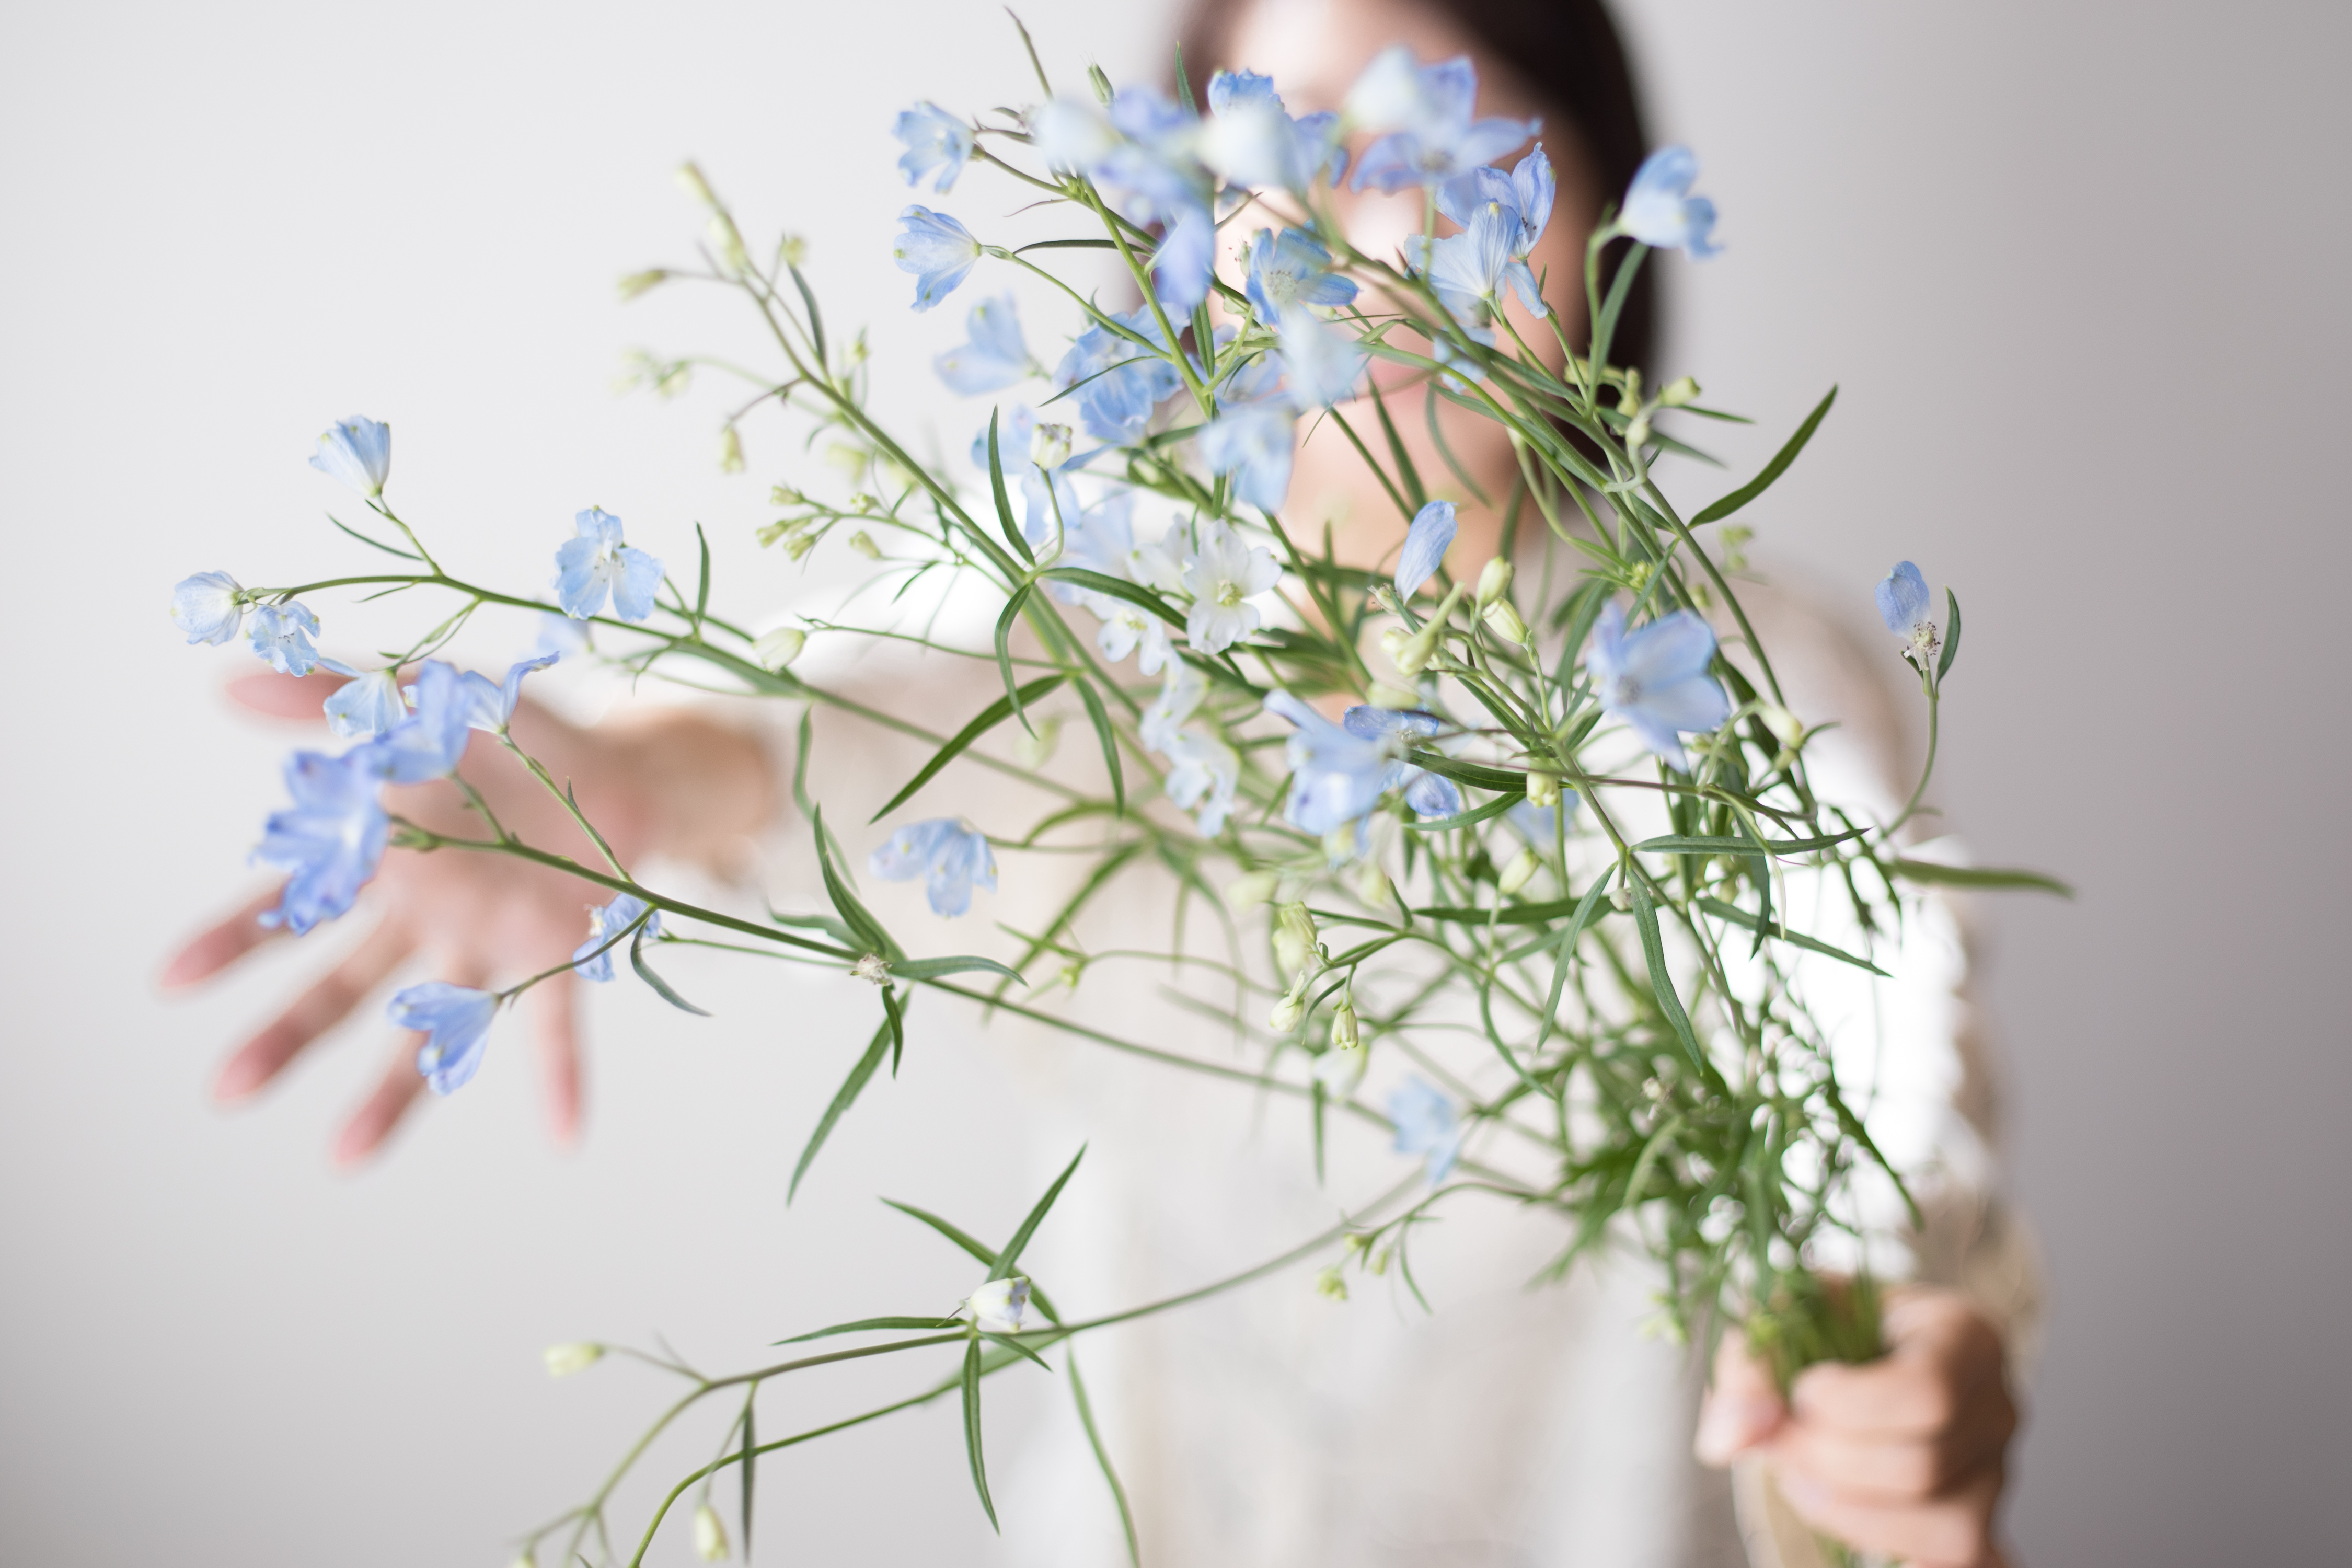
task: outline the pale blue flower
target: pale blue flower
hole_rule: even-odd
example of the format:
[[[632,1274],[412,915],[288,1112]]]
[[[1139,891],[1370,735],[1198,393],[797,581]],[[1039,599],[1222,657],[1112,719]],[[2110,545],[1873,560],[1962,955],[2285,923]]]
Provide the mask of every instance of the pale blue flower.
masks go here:
[[[592,647],[589,627],[567,615],[555,611],[541,611],[537,617],[538,632],[529,657],[549,654],[561,658],[589,651]]]
[[[188,576],[174,586],[171,616],[175,626],[185,634],[189,644],[223,645],[236,638],[242,623],[241,586],[226,573],[206,572]]]
[[[1250,245],[1246,293],[1262,322],[1276,324],[1292,306],[1339,307],[1352,302],[1360,290],[1353,281],[1332,273],[1329,251],[1306,231],[1288,226],[1276,235],[1271,230],[1258,229]]]
[[[298,601],[281,605],[265,605],[255,607],[247,631],[253,653],[280,673],[299,677],[309,674],[318,662],[318,653],[311,640],[320,628],[315,616]]]
[[[550,651],[511,665],[501,680],[496,683],[478,672],[467,671],[460,679],[460,694],[468,727],[494,733],[505,733],[518,704],[521,681],[529,674],[556,663],[561,656]]]
[[[916,297],[912,308],[919,312],[931,309],[961,285],[982,253],[979,243],[961,223],[950,216],[910,205],[900,213],[901,227],[891,252],[900,269],[917,275]]]
[[[1710,240],[1717,216],[1712,201],[1687,194],[1699,171],[1694,153],[1679,145],[1659,149],[1642,163],[1629,187],[1614,227],[1643,243],[1660,248],[1683,248],[1695,260],[1718,254],[1722,247]]]
[[[389,820],[380,803],[383,764],[373,747],[362,746],[339,759],[312,752],[298,752],[286,763],[285,778],[293,806],[270,816],[252,858],[289,873],[278,905],[259,917],[265,926],[282,925],[296,936],[350,910],[361,888],[375,875],[388,838]]]
[[[938,171],[932,189],[942,195],[950,191],[974,151],[974,135],[966,123],[926,100],[898,115],[892,134],[907,148],[898,163],[909,187],[919,183],[926,174]]]
[[[1044,470],[1032,461],[1021,478],[1024,505],[1023,536],[1034,548],[1042,549],[1082,512],[1073,480],[1065,467]]]
[[[1369,357],[1351,332],[1340,326],[1324,321],[1305,306],[1294,305],[1282,312],[1277,359],[1286,377],[1287,396],[1301,410],[1335,405],[1356,397]]]
[[[1027,462],[1033,448],[1037,420],[1026,404],[1013,405],[1009,414],[1000,413],[997,425],[1000,460],[1009,477]],[[989,472],[989,430],[984,426],[975,435],[970,449],[972,465],[982,473]]]
[[[1113,445],[1134,445],[1145,435],[1157,405],[1180,389],[1183,379],[1174,364],[1151,350],[1096,323],[1078,335],[1054,374],[1057,386],[1073,389],[1084,427],[1096,438]],[[1166,336],[1148,306],[1112,319],[1164,351]]]
[[[464,1086],[477,1072],[483,1058],[487,1035],[499,1003],[495,994],[441,982],[429,982],[403,989],[391,999],[385,1013],[396,1026],[428,1033],[417,1054],[417,1069],[436,1093],[446,1095]]]
[[[1247,601],[1272,589],[1279,580],[1280,568],[1270,550],[1251,545],[1221,521],[1208,521],[1202,526],[1198,548],[1184,570],[1183,585],[1194,596],[1187,619],[1187,637],[1195,649],[1207,655],[1221,652],[1255,631],[1262,622],[1260,608]]]
[[[1203,132],[1202,158],[1236,188],[1279,187],[1304,195],[1318,178],[1327,176],[1335,185],[1346,170],[1348,154],[1339,142],[1338,115],[1327,112],[1295,118],[1288,115],[1269,78],[1255,73],[1219,71],[1211,78],[1207,97],[1214,119]]]
[[[1394,580],[1399,597],[1409,599],[1434,574],[1457,531],[1455,503],[1445,500],[1432,500],[1421,508],[1410,524]]]
[[[1875,587],[1874,596],[1884,622],[1890,631],[1907,639],[1914,637],[1919,626],[1928,621],[1929,594],[1922,574],[1913,563],[1906,561],[1898,563]]]
[[[1190,664],[1180,659],[1168,667],[1160,698],[1139,717],[1139,735],[1149,749],[1162,755],[1172,755],[1179,744],[1182,727],[1200,705],[1206,694],[1206,679]]]
[[[1009,295],[979,302],[970,311],[968,321],[969,342],[937,356],[933,364],[941,380],[958,395],[971,396],[1007,388],[1027,378],[1037,370],[1024,340],[1014,300]]]
[[[959,818],[931,819],[901,827],[868,858],[869,871],[885,880],[900,881],[924,878],[928,900],[935,913],[950,918],[967,912],[974,885],[994,891],[998,882],[995,864],[986,837]]]
[[[1227,408],[1199,430],[1199,455],[1213,474],[1232,476],[1234,498],[1267,512],[1279,511],[1286,500],[1294,461],[1296,412],[1284,402],[1265,401]]]
[[[1344,711],[1341,726],[1352,735],[1382,744],[1392,760],[1382,780],[1382,793],[1402,789],[1406,804],[1423,817],[1444,817],[1459,814],[1464,807],[1459,790],[1452,781],[1402,759],[1412,742],[1434,735],[1442,726],[1435,715],[1424,711],[1387,710],[1369,705],[1355,705]]]
[[[366,749],[377,756],[380,775],[395,784],[412,784],[446,776],[455,771],[467,751],[476,700],[459,672],[446,662],[432,660],[419,667],[415,682],[404,690],[414,710]]]
[[[1512,253],[1524,261],[1546,230],[1556,195],[1556,181],[1549,158],[1540,143],[1507,174],[1487,164],[1469,170],[1447,182],[1438,190],[1437,205],[1442,213],[1466,230],[1478,209],[1491,205],[1509,209],[1517,219]]]
[[[1172,764],[1163,784],[1169,800],[1181,810],[1195,813],[1198,830],[1212,838],[1221,832],[1235,800],[1239,771],[1239,752],[1212,733],[1187,729],[1176,735],[1167,752]]]
[[[571,616],[583,619],[598,614],[604,608],[609,590],[616,615],[625,622],[642,622],[651,614],[664,571],[658,558],[625,543],[623,521],[594,506],[575,515],[576,537],[564,542],[555,554],[558,574],[555,584],[559,603]]]
[[[1524,143],[1539,129],[1540,120],[1474,119],[1476,89],[1475,70],[1467,56],[1412,69],[1409,78],[1399,74],[1393,50],[1366,72],[1368,79],[1381,72],[1381,116],[1400,126],[1365,149],[1349,184],[1358,191],[1369,184],[1390,194],[1408,184],[1438,185],[1466,170],[1487,163]],[[1350,109],[1358,106],[1359,95],[1350,93]]]
[[[1466,231],[1423,244],[1407,246],[1408,258],[1423,272],[1446,310],[1465,327],[1477,327],[1500,311],[1505,287],[1516,291],[1530,313],[1540,319],[1549,313],[1528,263],[1515,250],[1520,225],[1517,210],[1490,200],[1473,207]]]
[[[407,709],[402,695],[395,668],[364,672],[331,658],[320,660],[320,667],[351,679],[324,700],[323,710],[331,732],[342,739],[372,739],[384,734],[407,717]]]
[[[1213,269],[1216,237],[1215,221],[1206,202],[1184,206],[1173,221],[1168,224],[1149,264],[1156,278],[1158,299],[1171,310],[1188,315],[1206,300]]]
[[[573,968],[584,979],[600,983],[611,982],[615,974],[614,957],[618,945],[608,946],[619,933],[628,930],[642,916],[646,917],[641,939],[650,941],[660,935],[661,921],[658,910],[647,914],[648,905],[634,895],[619,894],[605,906],[589,910],[590,929],[589,938],[574,951]]]
[[[1265,709],[1289,721],[1297,728],[1287,742],[1287,757],[1294,780],[1285,813],[1289,821],[1306,832],[1322,837],[1358,822],[1372,810],[1390,785],[1391,773],[1397,760],[1393,737],[1367,737],[1328,720],[1287,691],[1276,690],[1265,698]]]
[[[1625,612],[1614,600],[1601,610],[1585,661],[1604,711],[1627,724],[1648,749],[1677,769],[1688,769],[1688,760],[1678,733],[1711,731],[1729,719],[1732,704],[1707,668],[1717,644],[1712,628],[1695,613],[1685,609],[1652,621],[1628,635],[1624,630]]]
[[[390,459],[390,434],[388,425],[357,416],[340,422],[319,437],[317,451],[310,458],[310,466],[336,479],[363,497],[380,497],[387,479]]]
[[[1433,1186],[1443,1181],[1457,1161],[1465,1133],[1456,1105],[1450,1098],[1421,1077],[1413,1076],[1391,1091],[1386,1108],[1395,1130],[1394,1151],[1424,1158],[1428,1180]]]

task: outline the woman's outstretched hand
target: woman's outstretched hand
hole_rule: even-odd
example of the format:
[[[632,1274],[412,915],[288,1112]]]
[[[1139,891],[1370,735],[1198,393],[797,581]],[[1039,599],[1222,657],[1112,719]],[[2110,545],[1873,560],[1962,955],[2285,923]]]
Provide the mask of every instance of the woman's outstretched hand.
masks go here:
[[[361,942],[226,1058],[213,1082],[215,1099],[231,1102],[257,1093],[405,963],[421,957],[427,977],[478,988],[504,984],[562,963],[588,935],[587,908],[609,900],[609,891],[561,872],[501,856],[450,848],[425,854],[394,847],[351,919],[375,922]],[[739,837],[760,827],[772,809],[769,769],[760,747],[749,738],[688,712],[669,711],[631,722],[577,728],[525,700],[511,719],[512,737],[560,783],[573,782],[579,805],[626,867],[653,853],[719,865]],[[602,869],[602,857],[558,800],[491,736],[476,734],[459,770],[509,831],[525,842]],[[574,1012],[579,981],[568,973],[540,984],[526,997],[553,1137],[568,1142],[580,1128],[583,1079]],[[383,1144],[425,1085],[414,1063],[422,1036],[404,1032],[377,1086],[343,1125],[332,1158],[346,1165],[364,1159]],[[275,886],[189,941],[166,964],[160,982],[167,990],[201,983],[284,932],[257,922],[278,898]],[[326,744],[320,703],[341,681],[320,674],[299,679],[262,672],[232,683],[231,697],[258,713],[316,723]],[[448,781],[386,791],[387,810],[451,837],[487,837],[487,826]]]
[[[1843,1541],[1925,1568],[2000,1568],[2005,1562],[1992,1540],[1992,1520],[2004,1479],[2007,1447],[2019,1421],[2007,1384],[2004,1348],[1996,1331],[1962,1296],[1935,1287],[1890,1289],[1883,1320],[1889,1353],[1867,1364],[1818,1363],[1798,1375],[1784,1404],[1766,1366],[1750,1356],[1737,1332],[1723,1340],[1698,1426],[1695,1449],[1702,1462],[1719,1467],[1750,1455],[1767,1458],[1787,1500],[1810,1524]]]

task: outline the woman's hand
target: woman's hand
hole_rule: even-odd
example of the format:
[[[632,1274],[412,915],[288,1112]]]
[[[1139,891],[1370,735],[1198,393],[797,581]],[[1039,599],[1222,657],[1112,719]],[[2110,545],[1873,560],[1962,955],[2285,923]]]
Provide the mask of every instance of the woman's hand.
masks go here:
[[[224,1061],[213,1085],[216,1100],[233,1101],[257,1093],[402,966],[421,954],[433,977],[478,988],[503,984],[562,963],[587,936],[587,908],[609,900],[607,889],[552,869],[493,854],[455,849],[422,853],[393,848],[362,901],[377,918],[362,942]],[[561,783],[573,783],[580,806],[625,867],[652,853],[718,863],[739,836],[755,830],[769,816],[771,795],[767,761],[751,740],[689,713],[665,712],[641,721],[578,729],[525,700],[511,720],[512,737]],[[476,733],[460,770],[509,831],[525,842],[602,869],[602,857],[558,800],[491,736]],[[577,1134],[582,1100],[575,977],[565,973],[532,988],[523,1009],[531,1016],[551,1130],[560,1142]],[[424,1086],[414,1062],[420,1036],[404,1032],[377,1087],[345,1123],[332,1151],[338,1163],[358,1163],[382,1146]],[[189,985],[215,974],[283,931],[257,921],[278,898],[274,887],[188,942],[168,963],[160,981],[167,989]],[[259,674],[232,683],[231,695],[247,707],[272,716],[321,722],[320,703],[341,679]],[[487,837],[487,826],[449,782],[387,790],[387,810],[451,837]]]
[[[2003,1346],[1993,1328],[1959,1295],[1938,1288],[1907,1287],[1889,1291],[1884,1319],[1888,1354],[1873,1363],[1818,1363],[1798,1375],[1785,1405],[1766,1366],[1749,1356],[1736,1332],[1723,1341],[1698,1425],[1695,1448],[1702,1462],[1720,1467],[1750,1454],[1768,1458],[1783,1494],[1808,1523],[1846,1542],[1925,1568],[1998,1568],[2005,1562],[1992,1542],[1992,1520],[2005,1476],[2006,1449],[2019,1419],[2008,1390]]]

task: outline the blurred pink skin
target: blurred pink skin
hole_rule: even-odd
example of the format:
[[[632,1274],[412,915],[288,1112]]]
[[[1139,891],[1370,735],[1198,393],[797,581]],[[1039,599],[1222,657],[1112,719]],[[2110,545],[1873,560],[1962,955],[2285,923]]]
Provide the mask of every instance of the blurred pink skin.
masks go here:
[[[1700,1416],[1694,1448],[1701,1461],[1718,1468],[1748,1456],[1767,1459],[1787,1500],[1810,1524],[1846,1542],[1923,1568],[2008,1568],[1994,1540],[1992,1521],[2004,1479],[2006,1447],[2019,1422],[2008,1388],[2003,1347],[1993,1328],[1957,1292],[1908,1286],[1889,1293],[1885,1321],[1889,1354],[1866,1365],[1819,1364],[1800,1374],[1784,1405],[1764,1364],[1751,1358],[1737,1332],[1724,1339]]]
[[[562,963],[586,936],[588,908],[609,900],[608,890],[560,872],[480,852],[450,849],[426,855],[393,848],[349,921],[376,921],[361,941],[224,1060],[213,1084],[215,1100],[229,1103],[256,1094],[415,958],[427,976],[477,988],[508,984]],[[716,863],[737,837],[767,820],[772,795],[765,756],[750,740],[688,713],[581,730],[525,700],[511,721],[513,736],[561,782],[574,781],[580,805],[626,866],[653,852]],[[476,734],[460,771],[509,830],[529,844],[598,867],[603,859],[557,800],[490,736]],[[521,1004],[544,1085],[549,1130],[560,1143],[578,1135],[583,1099],[575,1008],[578,982],[567,973],[536,986]],[[360,1163],[383,1145],[425,1087],[414,1063],[422,1035],[404,1031],[376,1087],[346,1121],[331,1150],[337,1164]],[[285,934],[257,921],[278,898],[273,886],[195,936],[167,961],[159,982],[167,990],[194,985]],[[340,751],[325,731],[320,705],[341,678],[317,674],[299,679],[259,671],[231,682],[229,696],[253,712],[317,725],[316,746]],[[448,782],[388,790],[388,810],[451,837],[483,837],[486,828]]]

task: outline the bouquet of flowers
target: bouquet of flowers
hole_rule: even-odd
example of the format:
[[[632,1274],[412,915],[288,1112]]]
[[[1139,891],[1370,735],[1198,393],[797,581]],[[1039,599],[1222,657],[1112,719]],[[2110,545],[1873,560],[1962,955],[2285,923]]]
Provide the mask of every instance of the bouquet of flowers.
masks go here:
[[[469,1081],[515,996],[559,973],[636,978],[691,1013],[653,960],[677,943],[754,951],[875,988],[873,1033],[806,1139],[794,1186],[887,1061],[895,1074],[919,992],[1278,1096],[1312,1123],[1318,1178],[1332,1119],[1373,1123],[1412,1162],[1401,1181],[1279,1258],[1167,1300],[1078,1312],[1024,1270],[1024,1250],[1079,1165],[1074,1159],[1010,1237],[990,1241],[927,1209],[897,1205],[971,1257],[975,1283],[959,1307],[819,1327],[773,1363],[722,1376],[646,1353],[686,1384],[654,1432],[714,1403],[725,1419],[714,1453],[621,1550],[608,1532],[607,1500],[646,1442],[583,1504],[529,1536],[524,1553],[636,1563],[677,1504],[706,1558],[729,1550],[713,1483],[732,1478],[747,1546],[759,1460],[847,1424],[775,1436],[757,1418],[761,1389],[806,1367],[887,1354],[946,1359],[913,1393],[856,1421],[944,1397],[961,1400],[970,1480],[992,1521],[982,1409],[988,1379],[1023,1361],[1060,1369],[1123,1518],[1129,1508],[1073,1352],[1082,1335],[1318,1258],[1327,1293],[1392,1269],[1412,1293],[1412,1237],[1443,1205],[1496,1198],[1561,1227],[1556,1274],[1608,1245],[1642,1248],[1660,1270],[1662,1323],[1678,1334],[1743,1333],[1779,1373],[1879,1352],[1864,1233],[1870,1184],[1910,1201],[1840,1083],[1808,986],[1824,968],[1874,973],[1927,884],[2036,885],[2041,878],[1924,862],[1896,847],[1933,769],[1935,710],[1960,647],[1960,606],[1903,563],[1878,587],[1878,606],[1927,703],[1930,745],[1910,803],[1883,821],[1814,787],[1809,742],[1734,587],[1741,534],[1723,525],[1785,473],[1832,407],[1833,390],[1750,480],[1694,507],[1664,472],[1718,412],[1688,377],[1652,384],[1611,354],[1630,288],[1654,248],[1710,255],[1715,215],[1685,149],[1656,152],[1587,239],[1580,278],[1539,277],[1529,258],[1552,218],[1551,166],[1528,122],[1477,116],[1469,63],[1423,64],[1401,47],[1380,56],[1336,112],[1293,116],[1267,78],[1219,72],[1202,104],[1142,87],[1059,92],[1038,65],[1036,105],[966,119],[922,102],[898,117],[903,174],[944,199],[968,176],[1006,182],[1069,221],[1066,235],[1007,249],[932,206],[907,206],[892,254],[925,312],[950,300],[982,267],[1029,274],[1057,290],[1076,328],[1042,409],[997,409],[961,465],[921,461],[877,406],[863,343],[826,322],[793,238],[758,252],[694,166],[680,174],[709,222],[698,263],[635,275],[624,292],[696,283],[740,294],[772,359],[724,429],[728,466],[741,468],[740,422],[781,416],[851,454],[841,481],[778,484],[761,542],[798,559],[828,545],[867,556],[898,617],[751,629],[723,613],[709,555],[681,573],[628,542],[623,520],[592,507],[553,550],[553,597],[579,651],[643,678],[675,674],[797,707],[804,770],[818,706],[925,742],[929,760],[845,808],[794,784],[819,868],[812,913],[730,914],[644,882],[509,726],[539,655],[492,679],[435,656],[485,607],[547,612],[541,595],[469,581],[387,497],[390,430],[356,417],[323,435],[313,463],[358,492],[374,521],[343,530],[390,563],[326,581],[255,588],[214,571],[179,584],[173,614],[192,642],[247,641],[275,669],[348,676],[325,706],[345,752],[296,753],[256,857],[288,875],[269,921],[298,933],[346,913],[388,849],[518,858],[574,875],[597,900],[572,963],[495,991],[427,983],[394,997],[393,1021],[425,1034],[417,1070],[443,1095]],[[856,876],[920,880],[938,915],[963,916],[1007,854],[1046,847],[1085,863],[1073,897],[1003,956],[915,952],[860,900]],[[1156,956],[1200,982],[1193,995],[1250,1053],[1238,1066],[1071,1021],[1025,989]],[[931,711],[919,689],[885,708],[794,673],[810,638],[888,638],[993,665],[993,691],[978,711]],[[1465,490],[1438,416],[1462,410],[1505,431],[1517,468],[1493,560],[1448,560],[1457,523],[1398,429],[1412,400]],[[1392,558],[1371,566],[1286,522],[1296,443],[1316,426],[1339,433],[1393,504]],[[511,833],[456,770],[477,730],[509,750],[603,853],[585,864]],[[341,589],[430,605],[413,639],[364,668],[320,658],[311,600]],[[1010,298],[971,304],[968,340],[936,362],[955,392],[992,395],[1040,374]],[[906,819],[900,809],[945,772],[983,765],[1024,779],[1042,803],[1025,820]],[[1090,958],[1085,934],[1106,890],[1131,879],[1169,906],[1167,952]],[[1388,255],[1352,243],[1330,199],[1343,186],[1422,193],[1422,230]],[[1049,704],[1092,733],[1076,766],[1025,768],[973,749],[992,732],[1044,733]],[[438,832],[387,812],[384,787],[435,780],[467,795],[478,831]],[[987,647],[952,646],[910,609],[979,595],[995,618]],[[1106,307],[1055,267],[1115,263],[1135,302]],[[1220,952],[1188,952],[1182,914],[1195,896],[1219,914]],[[584,1343],[550,1352],[557,1373],[608,1353]],[[1368,1062],[1386,1055],[1391,1092],[1365,1095]]]

